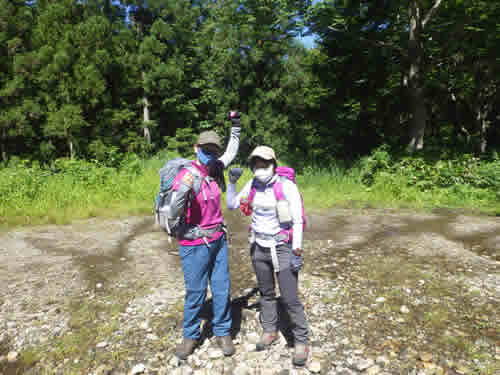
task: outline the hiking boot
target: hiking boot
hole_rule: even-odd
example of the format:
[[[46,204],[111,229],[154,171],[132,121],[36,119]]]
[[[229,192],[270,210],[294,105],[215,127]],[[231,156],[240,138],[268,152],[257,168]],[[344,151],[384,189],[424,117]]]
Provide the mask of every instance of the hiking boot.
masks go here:
[[[259,342],[256,345],[256,350],[258,351],[262,351],[267,349],[273,344],[277,342],[279,338],[278,333],[279,332],[264,332],[261,337]]]
[[[218,345],[222,350],[224,355],[227,356],[232,356],[235,352],[235,348],[230,335],[226,335],[228,336],[220,336],[216,338],[216,341]]]
[[[180,344],[176,347],[176,351],[175,353],[178,358],[182,360],[185,360],[191,354],[192,354],[198,343],[198,341],[194,339],[192,339],[184,338],[181,344]]]
[[[294,354],[292,360],[293,365],[298,366],[304,366],[307,360],[309,350],[307,345],[303,343],[296,343],[295,346]]]

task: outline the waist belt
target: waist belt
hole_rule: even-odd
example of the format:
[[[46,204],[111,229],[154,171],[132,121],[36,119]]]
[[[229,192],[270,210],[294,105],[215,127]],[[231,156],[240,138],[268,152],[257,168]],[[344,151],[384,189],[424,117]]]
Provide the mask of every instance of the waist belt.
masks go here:
[[[280,242],[287,242],[288,238],[288,236],[286,233],[280,232],[277,234],[273,235],[261,233],[253,232],[255,239],[260,239],[268,241],[274,241],[279,243]]]
[[[279,272],[280,268],[276,248],[279,243],[287,242],[289,237],[287,233],[280,232],[274,235],[266,234],[262,233],[258,233],[250,229],[249,243],[254,243],[256,239],[259,239],[271,242],[270,251],[273,268],[275,273]]]
[[[221,223],[210,229],[206,229],[200,228],[202,227],[198,225],[192,226],[188,226],[186,230],[181,237],[187,240],[194,240],[202,238],[207,242],[205,238],[210,236],[217,232],[222,231],[226,232],[225,224]]]

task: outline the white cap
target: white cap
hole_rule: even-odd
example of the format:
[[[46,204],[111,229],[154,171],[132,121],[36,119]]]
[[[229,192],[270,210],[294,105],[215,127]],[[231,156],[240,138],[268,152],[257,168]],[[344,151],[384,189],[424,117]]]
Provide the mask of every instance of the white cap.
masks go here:
[[[248,158],[250,165],[252,165],[252,159],[256,157],[258,157],[265,160],[272,160],[276,163],[278,162],[277,161],[274,150],[270,147],[266,146],[257,146],[252,152]]]

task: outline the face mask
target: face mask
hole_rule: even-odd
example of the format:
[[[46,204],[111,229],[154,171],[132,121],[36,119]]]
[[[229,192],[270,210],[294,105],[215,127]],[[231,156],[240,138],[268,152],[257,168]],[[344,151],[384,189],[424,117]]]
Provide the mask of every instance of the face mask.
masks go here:
[[[206,165],[210,164],[209,163],[215,159],[215,155],[212,153],[207,152],[202,149],[203,148],[198,148],[197,155],[197,157],[201,164]]]
[[[271,179],[273,176],[273,164],[271,164],[266,168],[261,168],[255,169],[254,174],[255,178],[261,182],[264,183],[268,183]]]

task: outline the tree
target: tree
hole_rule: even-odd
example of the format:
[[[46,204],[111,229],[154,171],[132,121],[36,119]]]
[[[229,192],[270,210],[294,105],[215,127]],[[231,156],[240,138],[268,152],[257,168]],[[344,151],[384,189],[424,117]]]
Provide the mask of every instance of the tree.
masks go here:
[[[345,39],[349,40],[352,49],[356,51],[363,49],[382,49],[390,64],[398,64],[400,71],[401,83],[407,90],[409,120],[407,149],[412,152],[423,148],[425,129],[428,119],[427,105],[425,101],[425,91],[427,74],[430,67],[428,56],[426,56],[426,44],[430,37],[427,29],[441,5],[441,0],[412,0],[408,3],[404,2],[383,0],[364,1],[346,0],[340,5],[335,1],[324,1],[316,6],[312,18],[312,28],[322,36],[324,41]],[[323,44],[327,49],[329,44]]]
[[[27,140],[34,135],[28,124],[39,115],[38,103],[34,100],[29,80],[32,65],[36,63],[30,55],[30,45],[31,27],[34,18],[33,9],[23,1],[17,0],[0,0],[0,39],[0,86],[0,106],[2,110],[0,114],[0,156],[3,161],[7,161],[9,156],[9,144],[11,152],[16,152],[16,139],[23,137]]]
[[[426,28],[441,4],[442,0],[433,0],[430,6],[425,7],[422,0],[411,0],[408,7],[409,29],[408,55],[409,65],[407,76],[404,82],[408,89],[410,118],[409,141],[407,148],[410,152],[423,149],[425,129],[428,119],[428,113],[425,101],[425,75],[427,67],[424,65],[425,53],[425,36]]]
[[[36,81],[38,85],[38,95],[46,110],[46,121],[43,125],[43,134],[55,142],[63,138],[70,157],[74,157],[78,145],[83,156],[87,153],[87,146],[91,139],[88,135],[98,134],[102,119],[101,115],[106,107],[110,105],[112,92],[108,90],[108,77],[113,66],[112,49],[112,26],[103,15],[87,15],[85,5],[66,0],[55,3],[50,3],[39,9],[38,21],[34,31],[34,46],[40,68],[36,73]]]
[[[289,125],[288,115],[282,110],[286,101],[281,86],[281,81],[286,73],[285,62],[290,48],[294,43],[294,37],[301,31],[298,18],[307,2],[303,1],[281,1],[273,0],[267,1],[243,0],[238,2],[230,1],[223,1],[215,3],[213,11],[214,17],[208,40],[211,50],[208,57],[212,71],[205,70],[209,76],[209,82],[214,82],[210,88],[218,97],[216,101],[225,108],[236,107],[248,115],[245,120],[250,131],[241,147],[243,154],[256,145],[262,143],[274,146],[278,152],[286,153],[288,146],[288,138],[282,136],[283,132]]]

